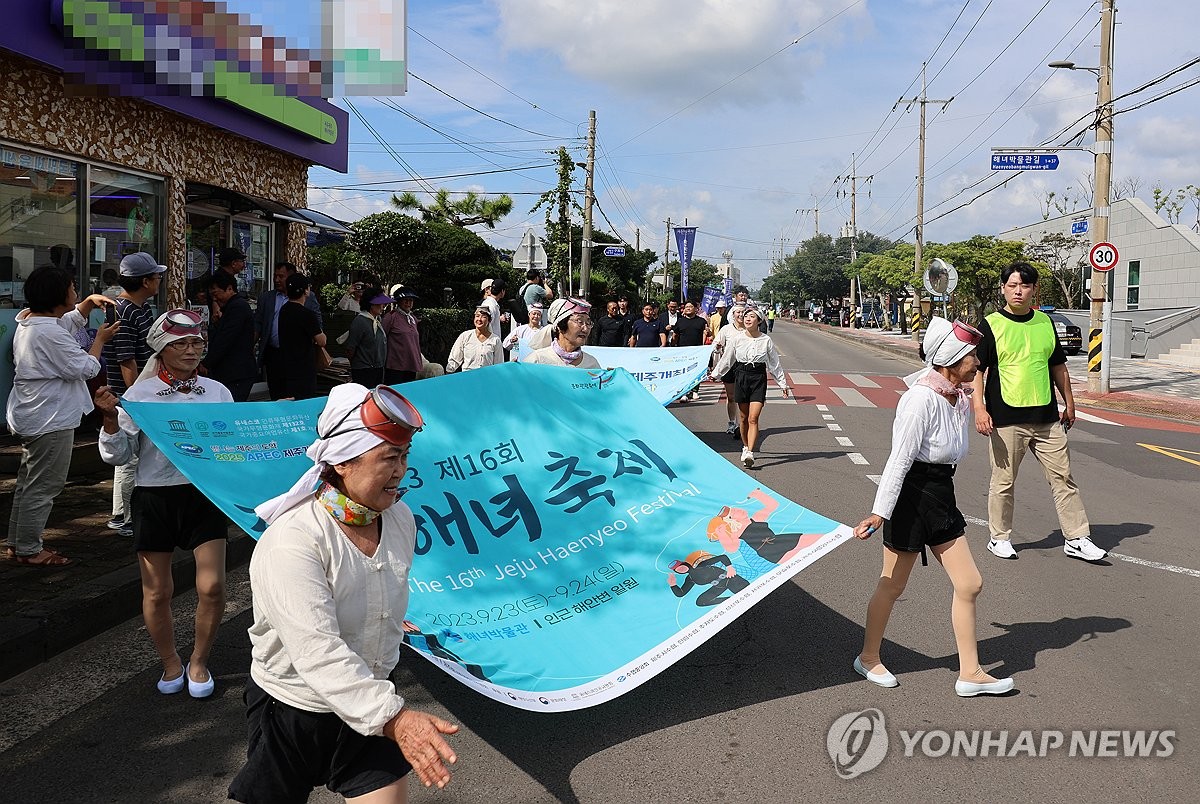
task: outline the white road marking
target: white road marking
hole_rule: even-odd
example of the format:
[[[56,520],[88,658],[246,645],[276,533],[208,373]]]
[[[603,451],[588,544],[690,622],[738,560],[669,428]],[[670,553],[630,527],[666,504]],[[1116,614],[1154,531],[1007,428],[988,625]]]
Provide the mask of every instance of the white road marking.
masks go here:
[[[835,438],[840,445],[846,447],[853,447],[854,445],[850,438],[841,436]]]
[[[847,456],[854,464],[863,465],[870,465],[866,458],[859,453],[853,452],[855,453],[848,453]]]
[[[880,388],[878,384],[862,375],[858,374],[844,374],[843,376],[852,382],[855,386],[863,388]]]
[[[873,408],[877,406],[855,389],[851,388],[832,387],[831,389],[842,401],[847,407],[868,407]]]
[[[1081,411],[1077,410],[1076,415],[1078,419],[1087,422],[1105,424],[1115,426],[1125,426],[1122,424],[1109,420]],[[1061,415],[1062,408],[1060,408],[1060,413]]]
[[[838,432],[842,431],[842,427],[838,424],[834,423],[828,423],[827,426],[831,431]]]
[[[820,412],[827,412],[830,408],[826,405],[820,404],[815,407]]]
[[[989,522],[969,515],[964,514],[964,518],[967,522],[981,526],[985,527],[989,527]]]
[[[880,483],[882,476],[880,475],[866,475],[867,478],[877,485]]]
[[[822,414],[822,419],[826,421],[831,421],[836,420],[834,416],[830,414]]]
[[[1119,559],[1123,561],[1135,564],[1200,578],[1200,570],[1191,569],[1133,557],[1110,552],[1109,556]]]
[[[818,383],[812,375],[811,373],[799,372],[792,372],[788,374],[794,385],[818,385]]]

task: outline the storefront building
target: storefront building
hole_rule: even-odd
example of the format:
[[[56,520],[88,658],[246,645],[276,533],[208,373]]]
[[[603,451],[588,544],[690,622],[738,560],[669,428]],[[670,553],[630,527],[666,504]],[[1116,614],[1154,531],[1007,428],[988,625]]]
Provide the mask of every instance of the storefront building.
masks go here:
[[[201,87],[200,95],[178,94],[147,56],[134,63],[118,50],[84,49],[83,18],[71,14],[86,5],[93,11],[104,3],[79,4],[60,0],[10,0],[0,35],[0,307],[21,308],[23,281],[36,266],[52,262],[75,270],[80,293],[101,291],[125,254],[146,250],[169,267],[162,304],[179,305],[216,266],[218,252],[233,245],[247,254],[247,269],[238,282],[253,300],[272,285],[273,264],[284,260],[304,266],[306,233],[315,223],[304,211],[308,168],[314,163],[345,171],[347,115],[322,99],[294,97],[285,83],[273,87],[269,104],[236,103],[218,96],[221,86]],[[188,31],[172,30],[186,43]],[[146,2],[150,11],[165,4]]]

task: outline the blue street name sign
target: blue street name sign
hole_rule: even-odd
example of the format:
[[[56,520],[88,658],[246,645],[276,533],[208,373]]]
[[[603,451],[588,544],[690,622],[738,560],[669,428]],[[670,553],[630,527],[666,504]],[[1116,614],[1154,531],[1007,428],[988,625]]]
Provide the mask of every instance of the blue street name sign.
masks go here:
[[[1054,154],[1029,153],[1031,154],[993,154],[991,158],[991,170],[1057,170],[1059,163],[1059,156]]]
[[[1071,230],[1071,234],[1074,235],[1084,234],[1088,232],[1088,220],[1072,221]]]
[[[609,246],[604,248],[603,255],[610,257],[622,257],[626,256],[626,249],[622,246]]]

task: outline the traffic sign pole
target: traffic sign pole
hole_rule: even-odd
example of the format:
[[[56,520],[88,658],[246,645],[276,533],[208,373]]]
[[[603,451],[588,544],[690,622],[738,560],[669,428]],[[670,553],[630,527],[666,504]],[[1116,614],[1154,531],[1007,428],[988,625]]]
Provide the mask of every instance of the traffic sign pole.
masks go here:
[[[1115,6],[1114,0],[1102,0],[1100,43],[1100,61],[1098,73],[1097,104],[1098,113],[1095,127],[1094,162],[1095,192],[1093,219],[1090,226],[1094,250],[1109,239],[1111,162],[1113,142],[1112,109],[1112,61]],[[1088,390],[1094,393],[1106,394],[1110,391],[1109,372],[1101,370],[1111,359],[1110,350],[1105,347],[1103,330],[1107,283],[1103,272],[1096,270],[1093,263],[1090,299]],[[1118,258],[1113,248],[1113,266]],[[1096,354],[1093,364],[1093,348]]]

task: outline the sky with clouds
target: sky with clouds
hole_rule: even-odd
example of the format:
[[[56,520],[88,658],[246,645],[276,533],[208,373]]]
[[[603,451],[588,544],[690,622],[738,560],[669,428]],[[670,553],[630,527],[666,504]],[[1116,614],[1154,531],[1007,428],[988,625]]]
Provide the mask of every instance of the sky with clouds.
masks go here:
[[[1081,186],[1093,167],[1090,153],[1063,152],[1058,171],[1013,175],[1007,185],[975,199],[1005,177],[990,171],[990,147],[1037,145],[1061,130],[1085,130],[1095,104],[1096,76],[1086,71],[1051,70],[1045,63],[1066,58],[1086,67],[1099,64],[1099,4],[1080,0],[786,0],[411,0],[407,3],[409,87],[404,97],[349,99],[389,147],[385,149],[352,114],[349,174],[312,169],[309,205],[346,221],[389,208],[390,190],[420,190],[413,173],[435,187],[514,196],[515,211],[484,237],[498,246],[515,247],[526,228],[542,229],[543,213],[529,213],[538,196],[556,183],[551,151],[564,144],[583,162],[589,109],[597,113],[596,225],[662,253],[668,220],[699,226],[694,254],[716,262],[726,250],[752,282],[766,275],[772,258],[813,233],[817,208],[821,233],[834,233],[851,218],[844,177],[856,163],[859,229],[911,241],[916,208],[918,110],[896,100],[920,95],[921,62],[928,62],[928,98],[952,103],[927,106],[926,241],[948,241],[1001,231],[1040,219],[1046,193]],[[1200,89],[1199,85],[1115,118],[1114,178],[1136,179],[1147,202],[1154,186],[1200,185]],[[1194,4],[1170,0],[1119,0],[1114,62],[1114,94],[1119,96],[1198,56]],[[1118,111],[1200,78],[1200,64],[1115,104]]]

